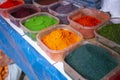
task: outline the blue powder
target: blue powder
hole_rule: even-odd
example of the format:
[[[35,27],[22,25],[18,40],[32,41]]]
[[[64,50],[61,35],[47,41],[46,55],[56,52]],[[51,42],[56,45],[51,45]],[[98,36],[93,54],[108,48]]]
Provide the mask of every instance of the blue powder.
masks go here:
[[[81,75],[87,79],[90,80],[99,80],[105,76],[105,75],[115,68],[118,64],[117,60],[111,56],[107,50],[100,47],[89,44],[85,44],[85,45],[79,47],[67,55],[65,59],[66,63],[67,63]]]

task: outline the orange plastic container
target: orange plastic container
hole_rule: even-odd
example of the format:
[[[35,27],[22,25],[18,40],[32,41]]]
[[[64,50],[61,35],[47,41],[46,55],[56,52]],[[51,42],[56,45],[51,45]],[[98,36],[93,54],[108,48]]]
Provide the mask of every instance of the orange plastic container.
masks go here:
[[[94,30],[103,24],[107,22],[110,18],[109,14],[98,10],[97,9],[89,8],[83,8],[79,9],[75,11],[68,16],[68,19],[70,23],[71,27],[72,27],[78,31],[82,33],[82,34],[85,39],[94,38],[95,37]],[[82,16],[90,16],[95,18],[101,21],[98,25],[92,27],[86,26],[84,26],[74,21],[74,19],[79,18],[77,17],[81,17]]]

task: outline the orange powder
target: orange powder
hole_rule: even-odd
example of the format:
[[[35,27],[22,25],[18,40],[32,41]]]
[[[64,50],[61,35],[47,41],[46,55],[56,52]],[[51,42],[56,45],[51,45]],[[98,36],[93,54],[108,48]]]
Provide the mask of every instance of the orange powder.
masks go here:
[[[74,33],[68,30],[61,29],[57,29],[53,31],[49,34],[47,36],[46,34],[43,38],[42,36],[42,42],[49,48],[53,50],[61,50],[71,45],[72,44],[76,43],[76,42],[80,41],[80,37],[78,36]]]

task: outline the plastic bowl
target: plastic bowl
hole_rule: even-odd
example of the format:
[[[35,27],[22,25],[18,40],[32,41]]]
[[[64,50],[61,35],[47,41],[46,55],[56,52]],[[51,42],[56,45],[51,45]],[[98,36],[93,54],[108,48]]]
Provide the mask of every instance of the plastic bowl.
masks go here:
[[[80,43],[84,40],[83,39],[82,35],[78,32],[77,32],[72,28],[68,25],[67,25],[59,24],[61,25],[57,25],[46,29],[41,31],[37,34],[37,41],[38,45],[42,48],[40,49],[43,49],[46,54],[53,60],[57,62],[62,61],[69,51],[73,50],[75,48],[80,44],[82,44]],[[79,41],[74,43],[75,44],[72,44],[69,46],[61,50],[53,50],[49,48],[41,41],[42,37],[48,34],[54,30],[55,30],[58,29],[69,30],[69,31],[74,33],[81,39]]]
[[[116,71],[116,69],[118,69],[119,68],[120,69],[120,65],[119,64],[120,64],[120,56],[114,51],[109,48],[108,48],[100,43],[92,40],[92,41],[88,41],[88,42],[83,43],[82,45],[79,45],[79,46],[82,46],[86,44],[91,44],[106,49],[106,51],[108,51],[110,53],[109,55],[112,56],[114,59],[116,59],[117,62],[118,63],[117,66],[111,70],[110,72],[109,72],[99,80],[109,80],[109,79],[106,79],[106,77],[109,78],[107,77],[108,75],[111,74],[111,73],[114,74],[115,71]],[[71,78],[75,80],[87,80],[85,77],[86,77],[86,76],[84,76],[81,73],[78,73],[73,67],[70,66],[65,60],[63,61],[64,69],[65,72],[70,76]],[[68,55],[71,53],[68,53]],[[84,53],[81,53],[81,54],[84,54]],[[84,58],[85,56],[83,56]],[[88,57],[90,57],[89,55]],[[77,63],[77,61],[76,62]],[[87,77],[89,77],[87,76]],[[89,49],[88,49],[89,50]],[[87,56],[87,55],[86,55]],[[67,57],[67,56],[66,56]],[[89,59],[89,58],[88,58]],[[94,67],[94,66],[93,67]],[[87,70],[87,69],[86,69]],[[105,78],[104,78],[105,77]]]
[[[68,19],[70,23],[71,27],[72,27],[78,31],[82,33],[83,37],[86,39],[94,38],[95,37],[94,30],[103,24],[107,22],[110,18],[109,14],[95,9],[91,8],[82,8],[80,9],[79,9],[75,11],[68,16]],[[80,25],[80,24],[74,21],[74,19],[79,18],[77,17],[81,17],[82,16],[90,16],[95,18],[101,21],[98,25],[92,27]]]

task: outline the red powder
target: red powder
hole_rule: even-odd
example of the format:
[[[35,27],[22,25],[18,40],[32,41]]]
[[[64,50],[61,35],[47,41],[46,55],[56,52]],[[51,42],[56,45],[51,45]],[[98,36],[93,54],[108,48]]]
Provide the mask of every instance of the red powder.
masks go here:
[[[84,26],[91,27],[93,27],[99,24],[101,21],[93,17],[89,16],[81,16],[83,17],[76,18],[74,21]]]
[[[17,5],[22,4],[24,3],[21,1],[11,0],[7,0],[7,1],[1,4],[0,7],[1,8],[10,8]]]

